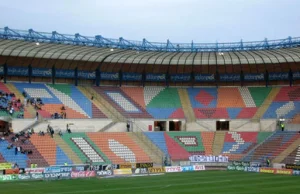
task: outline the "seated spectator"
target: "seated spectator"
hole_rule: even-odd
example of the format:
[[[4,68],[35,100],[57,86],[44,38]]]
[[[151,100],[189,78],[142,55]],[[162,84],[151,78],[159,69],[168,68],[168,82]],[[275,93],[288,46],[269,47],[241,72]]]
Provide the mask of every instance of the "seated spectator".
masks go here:
[[[58,134],[60,135],[58,136],[63,136],[63,134],[61,130],[59,130]]]
[[[64,106],[63,107],[62,105],[61,110],[66,110]]]
[[[3,137],[1,137],[0,141],[5,141],[4,135]]]
[[[9,149],[13,148],[13,144],[9,144],[7,147],[7,149]]]
[[[40,136],[44,136],[44,132],[42,131],[40,131],[39,134]]]

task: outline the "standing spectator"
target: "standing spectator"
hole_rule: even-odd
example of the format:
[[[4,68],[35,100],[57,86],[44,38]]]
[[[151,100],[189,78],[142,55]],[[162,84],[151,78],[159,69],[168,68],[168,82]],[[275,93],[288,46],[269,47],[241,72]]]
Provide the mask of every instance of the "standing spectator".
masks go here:
[[[39,114],[37,110],[36,112],[36,120],[38,120],[39,116]]]

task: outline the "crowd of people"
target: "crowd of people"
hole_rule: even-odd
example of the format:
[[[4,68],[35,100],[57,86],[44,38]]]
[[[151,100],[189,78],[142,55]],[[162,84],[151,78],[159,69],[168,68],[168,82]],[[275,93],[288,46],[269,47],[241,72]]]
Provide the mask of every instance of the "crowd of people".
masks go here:
[[[15,112],[17,110],[21,112],[25,111],[24,110],[24,105],[22,104],[20,99],[15,99],[15,94],[13,93],[8,93],[10,94],[0,91],[0,110],[7,112],[11,117]],[[23,118],[24,116],[24,114],[23,113],[19,113],[17,116],[17,118]]]

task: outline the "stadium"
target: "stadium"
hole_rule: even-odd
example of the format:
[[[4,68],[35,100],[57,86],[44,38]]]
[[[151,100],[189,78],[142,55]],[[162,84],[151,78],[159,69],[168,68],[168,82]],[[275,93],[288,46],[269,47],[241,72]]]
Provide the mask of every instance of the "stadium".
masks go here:
[[[87,36],[77,33],[73,35],[56,32],[40,32],[33,29],[25,30],[2,27],[0,32],[0,187],[3,194],[27,193],[32,194],[44,193],[51,194],[86,193],[219,193],[299,193],[300,153],[300,37],[292,37],[274,40],[229,42],[223,43],[193,43],[153,42],[146,39],[139,41],[107,38],[99,35]]]

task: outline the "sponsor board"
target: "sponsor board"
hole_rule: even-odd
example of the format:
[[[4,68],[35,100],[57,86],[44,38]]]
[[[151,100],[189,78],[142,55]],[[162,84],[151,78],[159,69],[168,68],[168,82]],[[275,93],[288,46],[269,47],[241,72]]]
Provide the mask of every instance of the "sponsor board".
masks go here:
[[[56,179],[61,178],[61,179],[65,178],[69,178],[71,177],[71,173],[69,172],[64,172],[60,173],[45,173],[44,176],[45,179]]]
[[[191,80],[191,74],[171,74],[170,76],[170,80],[173,82],[186,82]]]
[[[203,165],[193,165],[194,172],[195,171],[201,171],[205,170],[205,166]]]
[[[111,176],[112,175],[112,171],[110,170],[107,170],[103,171],[96,171],[96,175],[99,176]]]
[[[29,71],[27,67],[7,67],[7,75],[12,76],[27,76],[29,75]]]
[[[0,163],[0,170],[11,169],[12,168],[12,164],[10,163]]]
[[[101,72],[100,75],[100,79],[103,80],[119,80],[119,73],[117,72],[118,73],[110,72]]]
[[[52,69],[50,68],[32,68],[32,76],[39,77],[52,77]]]
[[[199,155],[192,155],[194,156],[190,156],[189,159],[192,162],[207,162],[211,163],[216,162],[228,162],[228,156],[224,156],[220,155],[219,156],[215,156],[209,155],[211,156]]]
[[[244,74],[244,80],[247,81],[264,81],[264,74],[262,73],[250,73],[248,74]]]
[[[153,163],[136,163],[136,168],[152,168],[153,167]]]
[[[300,78],[300,72],[299,71],[297,72],[293,72],[293,79],[295,80],[299,80]]]
[[[166,81],[166,74],[162,73],[150,73],[146,74],[146,81]]]
[[[285,166],[287,169],[300,170],[300,165],[292,164],[286,164],[286,166]]]
[[[280,72],[274,73],[276,72],[271,73],[273,72],[269,73],[269,80],[273,81],[274,80],[288,80],[289,78],[289,74],[287,71],[286,73],[282,72],[278,73]]]
[[[142,74],[138,73],[125,73],[125,71],[122,75],[122,80],[125,81],[141,81],[142,79]]]
[[[115,174],[113,175],[131,175],[132,173],[132,172],[131,168],[125,168],[123,169],[114,169],[113,173]]]
[[[148,174],[148,168],[133,168],[132,170],[132,174]]]
[[[165,173],[166,172],[165,167],[160,167],[162,168],[156,167],[152,167],[154,168],[148,168],[148,172],[151,174],[160,173]]]
[[[201,82],[211,82],[215,81],[215,75],[213,74],[195,74],[194,79],[196,80],[194,81]]]
[[[76,172],[72,171],[71,173],[71,177],[74,178],[82,178],[91,177],[95,177],[96,175],[95,171],[80,171]]]
[[[39,173],[37,174],[30,174],[31,178],[34,179],[44,179],[44,174]]]
[[[55,77],[58,78],[74,78],[75,76],[75,72],[74,70],[60,69],[56,69],[55,72]]]
[[[293,175],[300,176],[300,171],[298,170],[293,170]]]
[[[78,78],[89,79],[96,79],[96,72],[94,71],[78,71]]]
[[[181,172],[185,172],[194,171],[194,167],[192,166],[181,166]]]
[[[274,175],[275,174],[279,174],[288,175],[292,175],[293,171],[294,170],[288,169],[275,169]]]
[[[45,168],[25,168],[25,172],[28,173],[44,173]]]
[[[245,167],[244,171],[247,172],[258,172],[256,173],[260,172],[260,168],[258,167]]]
[[[120,167],[119,165],[115,165],[110,164],[106,165],[96,165],[90,166],[89,170],[90,169],[91,171],[95,170],[93,171],[105,171],[115,169],[119,169]]]
[[[126,169],[131,168],[135,168],[135,164],[131,164],[129,163],[127,164],[121,164],[119,165],[119,169]]]
[[[220,74],[220,81],[240,81],[240,74]]]
[[[274,174],[275,173],[275,169],[271,168],[260,168],[260,173],[267,173]]]
[[[46,167],[44,171],[44,173],[57,173],[61,172],[60,169],[62,168],[58,167]]]
[[[236,170],[236,166],[234,165],[228,165],[227,168],[227,170]]]
[[[182,172],[182,170],[180,166],[172,166],[168,167],[165,167],[165,171],[168,173],[177,172]]]
[[[19,174],[18,177],[19,180],[30,180],[31,179],[31,175],[27,174]]]
[[[0,175],[0,181],[11,181],[18,180],[18,175]]]
[[[258,162],[250,162],[250,167],[260,167],[262,165]]]

